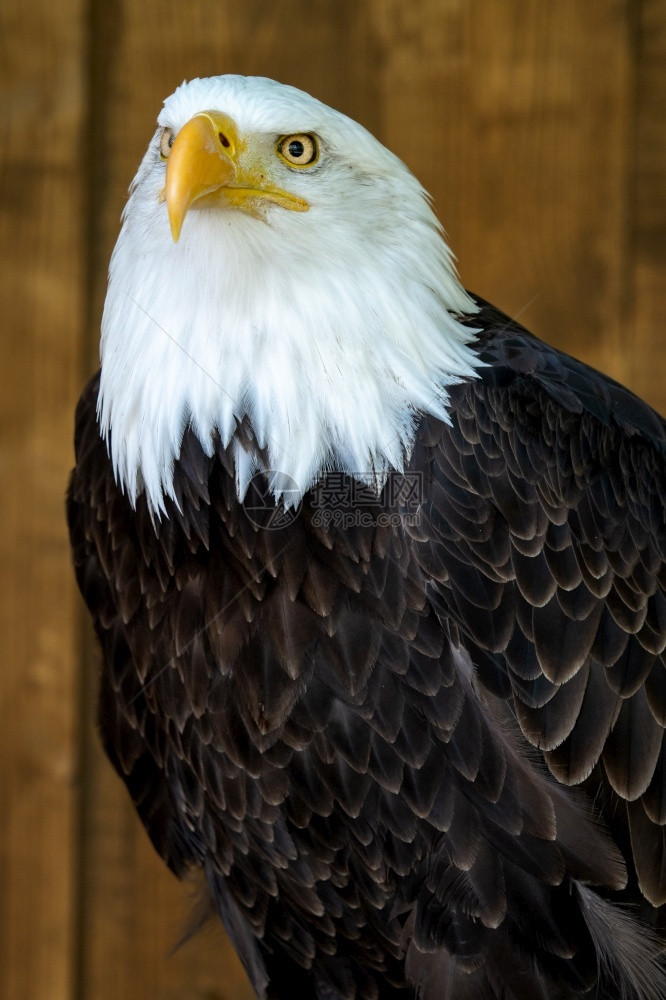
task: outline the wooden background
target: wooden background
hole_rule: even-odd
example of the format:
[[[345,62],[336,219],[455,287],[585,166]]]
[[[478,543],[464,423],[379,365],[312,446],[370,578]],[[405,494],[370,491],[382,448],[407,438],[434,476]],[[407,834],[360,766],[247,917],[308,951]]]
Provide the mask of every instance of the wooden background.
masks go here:
[[[190,0],[4,0],[0,9],[0,315],[2,319],[0,417],[0,997],[15,1000],[242,1000],[250,995],[219,929],[213,928],[169,957],[191,905],[192,888],[177,883],[154,856],[119,783],[100,753],[93,727],[96,653],[70,568],[63,513],[75,398],[95,364],[106,267],[128,185],[148,141],[162,100],[183,78],[227,72],[268,75],[299,86],[361,121],[406,160],[433,194],[468,286],[494,301],[546,339],[611,373],[666,410],[663,331],[666,296],[666,6],[662,0]]]

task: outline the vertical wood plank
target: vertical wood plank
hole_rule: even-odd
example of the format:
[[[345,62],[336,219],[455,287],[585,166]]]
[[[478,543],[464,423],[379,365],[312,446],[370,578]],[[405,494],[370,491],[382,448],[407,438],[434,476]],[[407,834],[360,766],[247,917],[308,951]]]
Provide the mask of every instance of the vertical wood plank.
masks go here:
[[[632,222],[631,240],[635,281],[633,289],[634,327],[627,330],[627,350],[629,361],[629,378],[634,389],[662,412],[666,414],[666,335],[664,318],[666,314],[666,6],[658,0],[643,0],[637,7],[636,40],[635,173],[629,196],[631,200],[629,211]]]
[[[77,884],[76,835],[78,829],[76,775],[78,683],[77,666],[78,609],[64,521],[64,495],[72,460],[71,433],[81,339],[80,309],[83,284],[80,221],[83,29],[81,0],[26,5],[10,0],[0,8],[0,60],[2,136],[0,147],[0,313],[3,319],[0,408],[0,658],[0,760],[0,800],[4,805],[0,830],[0,995],[15,1000],[71,1000],[73,990]]]
[[[571,0],[548,5],[535,0],[512,0],[498,5],[477,0],[425,0],[415,5],[395,0],[374,0],[376,23],[384,35],[383,91],[386,109],[384,137],[418,175],[433,196],[436,211],[447,230],[466,286],[492,301],[548,341],[618,376],[625,370],[628,356],[621,329],[627,251],[624,228],[631,71],[629,4],[612,0],[587,5]]]

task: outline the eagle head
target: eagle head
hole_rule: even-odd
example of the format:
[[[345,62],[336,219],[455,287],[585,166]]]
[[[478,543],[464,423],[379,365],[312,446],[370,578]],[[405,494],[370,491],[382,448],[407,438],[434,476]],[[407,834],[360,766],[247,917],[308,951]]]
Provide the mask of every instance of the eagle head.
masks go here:
[[[302,494],[327,470],[346,471],[381,485],[391,468],[401,469],[410,452],[418,415],[427,412],[447,420],[447,385],[473,375],[478,362],[470,345],[475,331],[462,320],[477,309],[458,281],[449,251],[424,189],[401,161],[360,125],[302,92],[267,79],[224,76],[187,82],[165,101],[156,130],[131,187],[111,265],[102,325],[99,423],[108,443],[116,477],[133,502],[142,490],[158,515],[173,487],[173,472],[185,430],[190,427],[210,454],[218,441],[233,451],[239,499],[256,471],[278,470],[288,475]],[[235,433],[241,421],[249,421],[256,448],[241,444]]]

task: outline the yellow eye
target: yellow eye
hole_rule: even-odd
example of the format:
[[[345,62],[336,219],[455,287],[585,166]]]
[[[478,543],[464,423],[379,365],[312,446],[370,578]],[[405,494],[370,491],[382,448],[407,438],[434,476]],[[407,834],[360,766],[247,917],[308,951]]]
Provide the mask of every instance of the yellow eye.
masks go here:
[[[279,155],[289,166],[300,167],[312,166],[317,161],[319,154],[318,142],[314,135],[306,134],[296,134],[284,137],[279,140],[277,146],[277,151]]]
[[[171,128],[165,127],[162,132],[160,140],[160,154],[162,159],[166,160],[168,157],[175,137]]]

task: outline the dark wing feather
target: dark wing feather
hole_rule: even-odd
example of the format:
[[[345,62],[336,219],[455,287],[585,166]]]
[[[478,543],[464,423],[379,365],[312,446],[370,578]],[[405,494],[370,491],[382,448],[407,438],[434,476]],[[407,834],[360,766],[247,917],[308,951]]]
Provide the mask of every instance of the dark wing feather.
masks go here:
[[[137,579],[136,569],[141,557],[122,536],[125,504],[120,503],[114,513],[114,491],[108,491],[101,468],[97,476],[73,478],[68,498],[67,511],[76,575],[81,589],[94,609],[94,620],[103,651],[105,667],[100,688],[99,713],[100,728],[106,751],[124,781],[157,850],[176,874],[183,875],[189,865],[200,863],[202,856],[201,840],[194,828],[185,822],[182,810],[178,808],[175,789],[163,780],[164,734],[153,733],[154,739],[146,741],[146,729],[152,717],[145,707],[150,693],[143,688],[145,673],[139,669],[128,645],[122,621],[132,617],[125,597],[135,585],[129,583],[114,589],[111,560],[105,558],[113,546],[117,547],[124,572],[123,580]],[[96,422],[90,418],[96,404],[97,380],[92,380],[78,406],[75,443],[78,459],[83,467],[94,468],[100,444]],[[104,544],[96,544],[95,529],[104,535]]]
[[[77,463],[67,504],[78,577],[104,650],[99,721],[103,740],[158,850],[176,872],[203,867],[209,892],[260,997],[275,1000],[301,995],[318,1000],[407,1000],[415,985],[425,1000],[574,1000],[595,989],[600,1000],[616,1000],[618,980],[640,1000],[654,1000],[662,986],[648,938],[614,960],[609,940],[625,926],[602,897],[620,893],[626,877],[621,851],[634,863],[625,897],[630,902],[637,878],[648,901],[659,902],[662,890],[664,787],[661,733],[666,715],[664,683],[663,517],[657,479],[663,470],[663,425],[625,393],[484,311],[480,350],[491,365],[479,380],[452,388],[452,425],[423,421],[411,465],[425,480],[419,516],[396,526],[390,493],[370,502],[371,525],[346,532],[322,521],[312,493],[293,523],[265,531],[247,518],[236,500],[231,454],[219,445],[210,457],[187,430],[176,470],[177,499],[158,520],[140,496],[134,510],[116,486],[95,418],[97,381],[88,386],[77,415]],[[595,799],[605,812],[614,843],[591,813]],[[622,756],[624,734],[638,734],[637,752]],[[588,781],[580,796],[556,782]],[[245,447],[254,448],[251,427],[237,429]],[[642,988],[643,964],[654,986]]]
[[[482,684],[497,695],[499,674],[507,679],[502,691],[525,737],[539,750],[554,776],[567,785],[588,781],[591,798],[597,797],[594,781],[610,787],[617,800],[606,819],[617,836],[629,824],[641,888],[651,903],[666,903],[666,887],[662,805],[666,622],[664,555],[666,551],[666,430],[663,420],[624,388],[542,343],[482,302],[479,354],[490,367],[480,370],[480,379],[453,389],[452,424],[423,432],[422,464],[432,471],[413,544],[418,560],[438,591],[441,613],[455,620]]]

